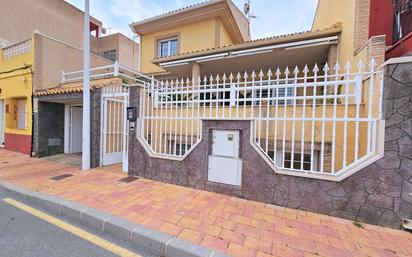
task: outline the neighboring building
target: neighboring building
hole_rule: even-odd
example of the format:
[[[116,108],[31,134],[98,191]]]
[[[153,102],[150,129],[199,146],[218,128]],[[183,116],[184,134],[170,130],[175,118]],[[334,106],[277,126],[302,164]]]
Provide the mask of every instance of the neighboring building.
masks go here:
[[[78,70],[82,68],[83,58],[83,29],[84,13],[80,10],[62,0],[43,0],[37,1],[27,0],[7,1],[0,7],[0,38],[2,45],[0,52],[0,145],[8,149],[38,156],[43,156],[58,153],[63,153],[63,136],[57,137],[50,133],[45,133],[51,137],[40,142],[38,136],[41,121],[50,123],[49,129],[53,130],[53,120],[44,120],[38,110],[45,110],[40,106],[44,103],[32,98],[33,92],[56,87],[62,83],[62,73],[66,70]],[[130,69],[138,69],[138,62],[139,44],[119,33],[105,36],[101,36],[103,30],[102,23],[91,16],[90,29],[91,37],[91,67],[113,64],[116,61]],[[75,104],[81,107],[81,102]],[[43,125],[42,129],[48,127]]]
[[[345,29],[342,33],[342,37],[339,55],[340,60],[350,60],[357,56],[362,55],[359,53],[365,50],[385,60],[392,58],[411,54],[412,50],[412,0],[385,0],[387,1],[375,0],[339,1],[324,1],[320,0],[316,16],[313,25],[313,29],[324,28],[333,24],[338,20],[345,24]],[[382,59],[378,59],[378,62],[382,62]],[[355,12],[350,10],[358,10]]]
[[[0,24],[3,24],[0,28],[0,48],[29,39],[35,30],[39,31],[44,34],[62,41],[78,48],[82,48],[83,42],[83,34],[84,13],[80,10],[63,0],[3,0],[0,7]],[[90,29],[96,37],[100,37],[102,25],[102,22],[91,16]]]
[[[13,150],[27,154],[31,153],[32,125],[32,89],[34,61],[34,47],[33,40],[29,39],[19,44],[6,48],[0,50],[0,146],[7,142],[7,149]]]

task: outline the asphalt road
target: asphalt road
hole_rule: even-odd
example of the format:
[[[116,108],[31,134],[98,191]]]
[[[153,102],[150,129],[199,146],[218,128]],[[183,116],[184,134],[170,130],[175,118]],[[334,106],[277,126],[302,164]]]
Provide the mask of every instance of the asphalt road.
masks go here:
[[[23,200],[9,195],[0,188],[0,257],[11,257],[56,257],[71,256],[69,257],[118,256],[98,246],[97,246],[82,238],[68,232],[58,227],[40,219],[26,212],[12,206],[2,200],[6,198],[11,198],[23,203],[30,205]],[[87,231],[108,241],[131,251],[144,257],[153,257],[153,256],[129,243],[119,240],[107,234],[68,221],[60,217],[56,218]]]

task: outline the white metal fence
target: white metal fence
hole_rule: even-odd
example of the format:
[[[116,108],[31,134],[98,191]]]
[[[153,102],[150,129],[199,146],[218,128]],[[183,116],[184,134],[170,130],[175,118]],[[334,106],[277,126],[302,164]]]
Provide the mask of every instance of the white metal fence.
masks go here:
[[[274,71],[242,73],[182,80],[160,81],[153,80],[143,82],[140,101],[140,135],[153,154],[160,157],[182,159],[201,141],[201,121],[205,119],[236,120],[251,120],[253,142],[263,156],[275,169],[303,173],[335,175],[349,169],[370,157],[377,155],[377,142],[378,122],[381,118],[382,100],[382,72],[376,70],[374,60],[365,68],[360,62],[354,70],[349,63],[343,67],[335,66],[331,68],[326,64],[322,67],[315,66],[310,69],[306,66],[300,71],[297,66],[292,70],[287,69]]]

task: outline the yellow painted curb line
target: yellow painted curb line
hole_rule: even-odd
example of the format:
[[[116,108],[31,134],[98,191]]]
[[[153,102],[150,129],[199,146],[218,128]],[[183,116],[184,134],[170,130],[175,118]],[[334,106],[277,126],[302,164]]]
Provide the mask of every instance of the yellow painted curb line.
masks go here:
[[[88,232],[65,222],[52,216],[10,198],[4,198],[3,201],[38,218],[43,220],[60,228],[94,244],[117,255],[124,257],[132,257],[130,256],[139,257],[143,257],[130,251],[129,250],[112,243]]]

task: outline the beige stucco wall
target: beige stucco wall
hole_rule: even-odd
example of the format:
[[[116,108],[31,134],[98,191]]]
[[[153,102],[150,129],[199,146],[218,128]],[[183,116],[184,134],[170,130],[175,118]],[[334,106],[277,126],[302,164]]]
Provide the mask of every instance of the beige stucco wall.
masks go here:
[[[118,34],[119,41],[118,60],[121,65],[138,70],[139,70],[139,63],[138,59],[139,53],[139,44],[121,34]]]
[[[135,42],[129,38],[119,33],[115,33],[110,35],[98,38],[92,37],[91,40],[91,51],[96,54],[102,56],[105,51],[116,50],[116,59],[120,65],[137,70],[138,70],[138,62],[139,48],[139,44]]]
[[[0,41],[4,40],[13,43],[19,42],[31,37],[36,29],[42,33],[61,40],[77,47],[82,47],[83,23],[83,12],[63,0],[1,0],[0,9]],[[92,18],[93,23],[102,26],[101,22]]]
[[[55,87],[61,82],[61,74],[63,70],[67,72],[72,71],[81,70],[83,61],[83,51],[78,48],[39,34],[35,34],[34,37],[35,52],[34,61],[34,70],[33,91]],[[106,65],[112,63],[108,60],[92,53],[91,58],[91,67]]]

